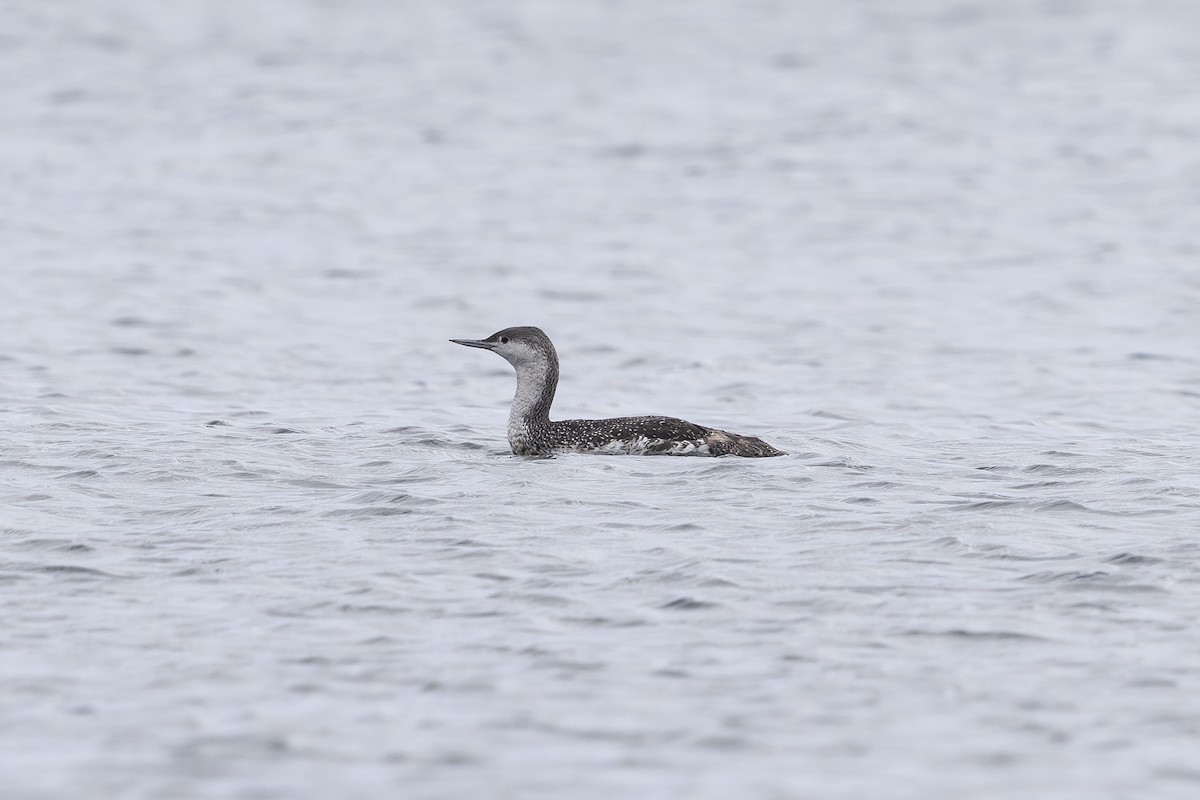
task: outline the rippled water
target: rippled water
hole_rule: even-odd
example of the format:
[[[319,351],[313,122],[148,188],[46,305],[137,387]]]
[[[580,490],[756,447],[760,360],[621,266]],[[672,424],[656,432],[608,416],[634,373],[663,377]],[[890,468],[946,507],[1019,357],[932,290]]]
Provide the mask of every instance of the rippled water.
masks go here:
[[[1200,6],[1190,2],[625,3],[139,2],[9,3],[0,14],[4,126],[0,135],[0,422],[5,432],[0,485],[0,764],[7,798],[746,797],[1194,797],[1200,790],[1200,425],[1200,48]],[[501,359],[446,343],[517,324],[539,324],[555,338],[564,364],[558,417],[664,413],[765,438],[793,455],[769,460],[509,456],[503,435],[513,373]]]

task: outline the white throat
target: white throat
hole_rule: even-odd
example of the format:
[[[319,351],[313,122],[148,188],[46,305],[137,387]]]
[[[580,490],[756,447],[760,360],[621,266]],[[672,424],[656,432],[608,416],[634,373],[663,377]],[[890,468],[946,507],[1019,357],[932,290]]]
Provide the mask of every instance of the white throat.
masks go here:
[[[517,383],[508,423],[508,437],[511,444],[517,439],[522,439],[527,435],[530,417],[546,392],[547,374],[547,365],[528,362],[515,366]]]

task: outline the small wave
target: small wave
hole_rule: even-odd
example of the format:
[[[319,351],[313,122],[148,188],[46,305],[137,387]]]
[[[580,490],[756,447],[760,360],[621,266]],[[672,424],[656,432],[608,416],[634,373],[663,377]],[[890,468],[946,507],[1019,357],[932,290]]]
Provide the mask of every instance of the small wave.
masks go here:
[[[88,458],[93,458],[105,460],[109,460],[117,458],[117,454],[110,452],[111,451],[95,448],[85,448],[74,452],[74,456],[81,459]]]
[[[70,479],[91,478],[96,477],[100,474],[97,470],[89,469],[85,469],[67,473],[57,476],[61,479]]]
[[[23,549],[77,553],[88,553],[95,552],[95,548],[89,545],[69,540],[50,538],[34,538],[21,540],[18,545]],[[5,530],[0,530],[0,535],[6,534]]]
[[[998,630],[970,630],[963,628],[954,628],[945,630],[933,630],[913,629],[904,631],[904,635],[909,636],[942,637],[978,641],[1050,641],[1045,637],[1038,635],[1014,631]]]
[[[322,271],[322,276],[326,278],[338,280],[354,280],[368,278],[375,276],[376,274],[373,270],[365,269],[335,268],[330,268]]]
[[[737,751],[746,750],[752,747],[751,741],[746,737],[730,735],[714,735],[699,738],[695,740],[695,746],[704,749],[723,751]]]
[[[349,502],[365,504],[385,504],[394,505],[398,504],[421,505],[428,506],[438,504],[439,500],[432,498],[415,495],[405,492],[397,492],[381,490],[366,490],[349,498],[344,502]]]
[[[385,472],[387,476],[367,481],[369,485],[386,486],[432,482],[442,480],[441,476],[436,472],[424,467],[398,467],[395,462],[388,460],[379,460],[361,464],[362,467]]]
[[[645,620],[633,618],[627,619],[617,619],[601,616],[589,616],[587,617],[561,617],[562,622],[592,627],[611,628],[621,628],[640,627],[648,624]]]
[[[285,479],[280,483],[287,485],[295,486],[303,488],[322,489],[344,489],[348,487],[344,484],[340,484],[309,478],[311,479]]]
[[[832,419],[842,421],[852,421],[856,422],[869,421],[868,417],[853,412],[843,411],[838,412],[823,410],[816,410],[809,413],[814,417]]]
[[[349,614],[368,614],[377,615],[394,616],[411,613],[411,609],[402,607],[376,603],[372,604],[356,604],[344,603],[336,606],[336,610],[342,613]]]
[[[1030,509],[1037,511],[1060,510],[1075,510],[1091,512],[1098,511],[1078,502],[1062,499],[1056,500],[1037,502],[1031,504]]]
[[[1080,485],[1081,481],[1052,481],[1041,481],[1019,484],[1014,484],[1009,487],[1015,490],[1050,489],[1074,486]]]
[[[717,607],[717,604],[688,597],[680,597],[665,603],[658,607],[662,609],[679,610],[697,610]]]
[[[1083,511],[1093,513],[1102,513],[1077,502],[1063,499],[1046,501],[1023,500],[1007,498],[1009,499],[992,499],[961,503],[951,503],[947,507],[953,510],[964,511],[982,511],[1016,509],[1021,509],[1031,511],[1057,511],[1061,510],[1076,511]]]
[[[732,470],[737,470],[747,465],[750,459],[719,458],[717,459],[712,459],[712,463],[705,463],[701,468],[696,468],[688,474],[687,478],[690,479],[701,476],[714,475],[723,475],[728,473]]]
[[[122,327],[153,327],[155,324],[141,317],[133,316],[124,316],[109,321],[113,326]]]
[[[1123,565],[1149,565],[1163,563],[1164,559],[1148,556],[1144,556],[1128,552],[1122,552],[1103,560],[1107,563]]]
[[[1176,362],[1192,363],[1193,359],[1181,356],[1141,351],[1136,351],[1128,354],[1128,359],[1138,361],[1153,361]]]
[[[538,592],[505,592],[497,595],[506,599],[529,603],[537,606],[558,607],[571,605],[574,601],[568,596]]]
[[[62,565],[52,564],[26,567],[27,571],[70,576],[116,579],[120,576],[97,569],[72,565]]]
[[[1021,576],[1020,580],[1042,583],[1075,582],[1082,581],[1094,582],[1104,580],[1112,577],[1112,573],[1101,571],[1093,571],[1089,572],[1079,571],[1054,572],[1050,571],[1042,571]]]
[[[414,426],[400,426],[382,431],[387,434],[400,434],[399,441],[406,445],[435,447],[441,449],[453,449],[469,451],[478,451],[487,449],[487,445],[469,438],[453,438],[440,432]],[[465,436],[472,436],[473,432],[469,430],[464,430],[460,432]]]
[[[1018,562],[1072,561],[1081,558],[1080,554],[1073,551],[1038,554],[1026,554],[1014,552],[1001,545],[985,546],[979,548],[980,552],[973,555],[991,560]]]
[[[175,757],[187,760],[201,761],[207,763],[218,761],[260,759],[265,756],[280,757],[291,749],[283,737],[252,735],[205,736],[186,741],[173,748]]]
[[[1135,593],[1148,592],[1165,592],[1164,588],[1143,583],[1133,583],[1125,576],[1104,571],[1068,571],[1062,572],[1042,571],[1021,576],[1020,580],[1028,582],[1048,584],[1060,584],[1067,588],[1086,589],[1099,589],[1103,590]]]
[[[353,508],[335,509],[325,512],[322,516],[330,518],[360,518],[394,516],[408,515],[414,513],[414,509],[399,507],[369,507],[365,508]]]
[[[598,292],[574,290],[561,290],[545,289],[539,291],[539,295],[545,299],[572,302],[598,302],[605,299],[605,295]]]
[[[859,471],[869,471],[874,469],[874,466],[861,463],[849,458],[835,458],[815,463],[813,466],[822,467],[831,467],[849,469]]]
[[[1023,468],[1023,471],[1049,475],[1062,476],[1067,476],[1101,472],[1100,468],[1090,467],[1067,467],[1050,464],[1035,464]]]

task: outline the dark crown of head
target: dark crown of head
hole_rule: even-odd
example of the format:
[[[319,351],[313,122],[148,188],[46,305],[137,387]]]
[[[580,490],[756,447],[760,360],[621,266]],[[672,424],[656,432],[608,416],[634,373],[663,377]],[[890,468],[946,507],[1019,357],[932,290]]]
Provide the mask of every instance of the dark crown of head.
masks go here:
[[[502,342],[506,340],[523,340],[531,344],[544,345],[549,344],[549,339],[541,329],[533,326],[521,326],[517,327],[507,328],[490,335],[485,341],[494,342]]]

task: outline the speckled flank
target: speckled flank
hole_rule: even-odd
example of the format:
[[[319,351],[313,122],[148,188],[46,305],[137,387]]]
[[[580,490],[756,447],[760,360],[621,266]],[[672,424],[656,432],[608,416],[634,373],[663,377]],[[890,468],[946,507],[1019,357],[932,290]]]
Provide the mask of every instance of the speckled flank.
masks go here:
[[[559,377],[559,362],[554,346],[544,332],[535,327],[515,327],[502,330],[483,340],[450,340],[456,343],[495,351],[514,366],[517,376],[517,386],[508,424],[508,439],[513,452],[519,455],[542,456],[565,452],[604,454],[770,457],[786,454],[759,439],[709,428],[676,418],[660,416],[647,416],[604,419],[550,421],[549,416]]]

